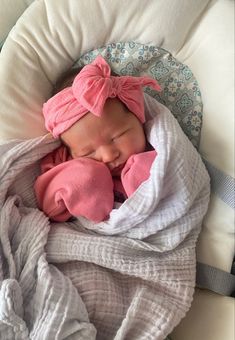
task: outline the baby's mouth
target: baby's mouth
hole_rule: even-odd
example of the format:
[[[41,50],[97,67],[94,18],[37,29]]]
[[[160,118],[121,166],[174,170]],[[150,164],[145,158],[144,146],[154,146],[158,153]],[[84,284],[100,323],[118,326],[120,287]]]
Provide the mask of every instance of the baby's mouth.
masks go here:
[[[120,175],[123,168],[125,164],[126,163],[123,163],[115,167],[111,170],[112,175]]]

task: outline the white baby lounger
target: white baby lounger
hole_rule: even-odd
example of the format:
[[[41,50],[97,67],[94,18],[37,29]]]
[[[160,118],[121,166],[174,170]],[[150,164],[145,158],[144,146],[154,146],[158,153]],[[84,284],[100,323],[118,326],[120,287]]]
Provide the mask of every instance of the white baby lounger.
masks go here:
[[[120,42],[125,43],[139,44],[146,47],[144,61],[153,46],[168,51],[172,56],[192,70],[198,82],[203,102],[203,121],[199,149],[211,176],[212,191],[209,207],[197,245],[198,274],[198,283],[190,309],[177,327],[169,335],[172,340],[234,340],[234,301],[232,297],[233,286],[233,277],[230,273],[234,255],[234,232],[233,228],[234,206],[234,198],[231,193],[234,187],[234,166],[233,119],[232,110],[234,89],[233,68],[234,30],[234,2],[229,0],[205,1],[182,0],[178,1],[154,0],[118,1],[96,0],[81,1],[73,0],[60,0],[14,1],[14,7],[8,2],[0,0],[1,15],[6,19],[0,23],[2,46],[0,57],[0,141],[4,146],[9,139],[16,149],[15,139],[26,140],[39,137],[46,134],[41,112],[42,104],[50,95],[53,85],[60,74],[70,67],[83,55],[103,46],[111,46]],[[76,320],[80,320],[81,339],[94,339],[96,332],[95,327],[89,321],[89,317],[96,317],[95,309],[107,300],[119,301],[118,277],[110,278],[117,268],[121,268],[120,260],[124,252],[128,259],[129,243],[123,245],[122,252],[115,257],[116,261],[111,268],[107,287],[103,286],[106,273],[102,270],[110,259],[100,257],[97,263],[93,262],[86,265],[90,260],[85,245],[95,253],[97,249],[95,241],[89,242],[90,233],[81,243],[85,250],[79,249],[79,238],[76,234],[68,234],[64,226],[58,227],[58,234],[50,233],[47,242],[45,235],[48,225],[38,217],[38,224],[42,226],[41,237],[43,247],[47,243],[48,261],[53,263],[48,270],[44,256],[40,257],[40,269],[57,282],[63,282],[63,287],[55,286],[65,294],[61,296],[62,303],[67,304],[66,296],[77,296],[71,305],[71,313],[65,324],[58,317],[58,339],[75,339],[78,326]],[[139,330],[139,337],[131,337],[132,332],[128,327],[137,327],[142,321],[136,317],[136,324],[133,323],[142,291],[138,290],[138,294],[124,320],[119,320],[123,308],[127,308],[125,304],[116,305],[115,319],[104,308],[95,321],[103,327],[102,318],[110,322],[116,319],[115,329],[125,329],[125,333],[120,331],[115,335],[115,339],[162,339],[166,336],[164,326],[158,324],[158,333],[143,335]],[[11,282],[4,280],[1,286],[0,310],[5,312],[5,301],[12,301],[20,307],[21,289],[27,296],[27,276],[23,273],[16,283],[18,257],[23,250],[23,243],[9,266],[9,277]],[[96,295],[100,298],[96,305],[89,306],[89,301],[82,294],[81,289],[85,290],[87,297],[94,290],[92,286],[85,287],[78,283],[79,277],[72,272],[80,272],[103,284],[94,288],[105,291],[108,286],[116,295],[112,297],[107,294]],[[29,332],[33,339],[39,339],[35,325],[46,324],[51,306],[43,306],[37,301],[40,310],[46,310],[39,321],[36,315],[32,315],[28,324],[19,323],[13,326],[20,328],[26,340]],[[69,243],[75,258],[80,251],[80,260],[68,263],[63,254],[58,261],[56,246],[61,236],[74,238],[75,242]],[[31,162],[27,159],[34,156],[36,161],[45,151],[45,146],[41,146],[36,156],[28,142],[25,154],[29,156],[23,162]],[[55,294],[52,280],[47,287],[37,286],[43,297]],[[218,284],[213,286],[204,281],[209,269]],[[18,193],[22,193],[23,203],[29,206],[30,200],[21,188],[26,183],[21,183],[18,188]],[[15,320],[24,320],[23,312],[20,308],[10,315]],[[124,46],[123,53],[119,51],[119,63],[127,59],[128,49]],[[1,262],[8,252],[7,242],[3,243],[0,254]],[[2,316],[0,326],[1,332],[5,332],[9,321]],[[1,223],[8,223],[2,205],[0,205]],[[13,229],[9,229],[9,238],[19,238]],[[17,16],[21,16],[7,37],[7,33]],[[102,328],[103,339],[110,339],[109,334]],[[135,238],[131,238],[131,248],[137,247]],[[33,265],[35,258],[31,255],[27,263]],[[221,277],[227,280],[224,286],[219,285]],[[82,298],[73,291],[79,286]],[[20,201],[15,197],[15,205],[20,206]],[[69,276],[69,280],[63,278],[61,272]],[[54,149],[53,145],[49,141],[47,147]],[[112,245],[112,236],[106,236]],[[87,309],[93,310],[88,318]],[[125,279],[122,283],[124,297]],[[29,5],[28,9],[23,13],[25,5]],[[1,241],[6,240],[3,231]],[[19,156],[24,153],[19,147]],[[206,270],[202,263],[210,266]],[[30,166],[25,170],[32,173]],[[159,300],[160,304],[164,305],[164,300]],[[98,263],[100,270],[95,270]],[[17,166],[21,165],[15,158]],[[178,323],[176,319],[172,318],[173,322]],[[161,72],[165,72],[163,64]],[[133,283],[137,278],[133,275]],[[176,301],[172,296],[172,304]],[[11,187],[6,189],[11,193]],[[206,276],[201,275],[206,271]],[[215,291],[210,291],[206,287]]]

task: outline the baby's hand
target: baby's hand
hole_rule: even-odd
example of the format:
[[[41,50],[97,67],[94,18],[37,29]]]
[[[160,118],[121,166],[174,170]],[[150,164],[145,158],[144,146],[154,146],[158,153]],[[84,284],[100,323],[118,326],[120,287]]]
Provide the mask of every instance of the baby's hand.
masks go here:
[[[100,222],[108,218],[110,211],[112,210],[114,201],[112,177],[108,168],[105,164],[86,158],[77,158],[60,164],[49,170],[37,178],[35,185],[35,191],[39,206],[50,218],[56,221],[66,221],[72,216],[82,216],[95,222]]]
[[[123,169],[121,173],[121,180],[124,188],[128,197],[140,186],[140,184],[148,179],[150,174],[150,169],[155,158],[157,154],[155,150],[151,151],[149,151],[137,154],[130,156]]]

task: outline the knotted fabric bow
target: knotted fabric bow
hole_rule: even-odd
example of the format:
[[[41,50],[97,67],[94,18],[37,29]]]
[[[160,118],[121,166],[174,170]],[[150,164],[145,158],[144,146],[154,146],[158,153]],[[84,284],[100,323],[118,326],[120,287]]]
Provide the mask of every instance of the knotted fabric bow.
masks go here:
[[[85,66],[74,79],[72,86],[64,89],[49,99],[43,106],[43,112],[45,119],[45,125],[48,131],[52,133],[55,138],[68,129],[76,122],[89,112],[97,116],[102,115],[104,105],[107,99],[116,97],[125,104],[130,111],[143,123],[145,122],[144,105],[144,99],[142,87],[149,86],[158,91],[162,90],[156,80],[146,76],[139,77],[127,76],[111,76],[111,69],[107,62],[99,55],[92,63]]]

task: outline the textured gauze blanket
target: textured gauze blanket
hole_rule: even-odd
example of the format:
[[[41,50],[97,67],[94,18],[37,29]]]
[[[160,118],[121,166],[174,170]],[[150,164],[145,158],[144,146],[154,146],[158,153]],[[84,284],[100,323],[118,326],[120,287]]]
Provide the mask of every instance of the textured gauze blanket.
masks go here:
[[[58,141],[46,136],[24,141],[14,140],[0,146],[0,280],[1,284],[0,297],[0,338],[6,340],[18,339],[49,340],[62,339],[139,340],[160,340],[165,338],[185,315],[191,305],[195,283],[195,245],[209,201],[209,177],[198,153],[181,129],[178,123],[171,113],[154,99],[146,95],[145,106],[147,121],[145,125],[146,136],[158,154],[151,168],[150,178],[141,184],[137,191],[120,206],[115,206],[108,221],[97,224],[91,223],[84,218],[79,218],[67,223],[50,223],[45,215],[37,209],[33,186],[36,177],[39,173],[39,159],[60,145]]]

